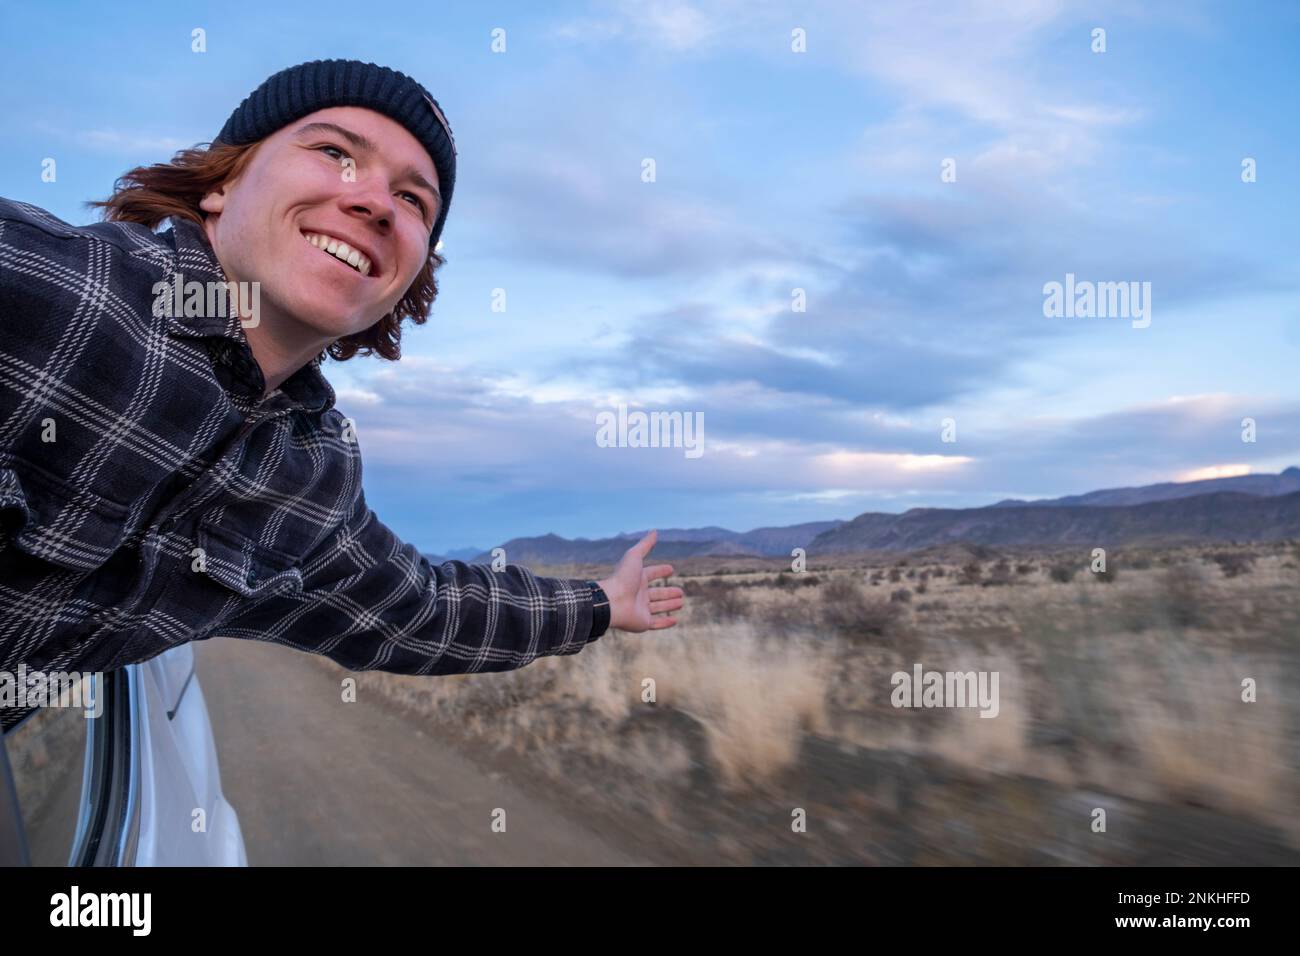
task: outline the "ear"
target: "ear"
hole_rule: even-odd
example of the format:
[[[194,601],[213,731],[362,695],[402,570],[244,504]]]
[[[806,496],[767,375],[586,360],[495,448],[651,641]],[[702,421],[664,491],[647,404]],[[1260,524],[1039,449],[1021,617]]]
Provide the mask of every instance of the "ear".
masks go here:
[[[209,213],[222,213],[226,197],[225,192],[225,187],[222,186],[204,196],[200,202],[200,208]]]

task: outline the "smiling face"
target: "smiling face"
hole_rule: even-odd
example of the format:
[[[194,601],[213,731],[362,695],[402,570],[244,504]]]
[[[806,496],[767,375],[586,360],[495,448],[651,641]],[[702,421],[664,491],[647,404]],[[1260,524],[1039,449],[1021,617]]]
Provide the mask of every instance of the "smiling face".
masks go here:
[[[359,107],[333,107],[307,114],[264,139],[240,176],[204,197],[199,205],[207,212],[204,229],[229,280],[260,283],[261,334],[276,338],[276,352],[311,358],[332,341],[365,330],[389,313],[405,294],[430,256],[429,238],[440,207],[437,173],[430,155],[403,126],[381,114]]]

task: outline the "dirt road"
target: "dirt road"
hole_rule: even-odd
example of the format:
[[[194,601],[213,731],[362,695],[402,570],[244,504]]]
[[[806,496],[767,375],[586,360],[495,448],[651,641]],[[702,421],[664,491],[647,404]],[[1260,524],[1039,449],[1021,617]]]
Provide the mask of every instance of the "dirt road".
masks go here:
[[[337,678],[302,652],[254,641],[219,639],[195,643],[197,673],[211,717],[225,795],[239,815],[250,865],[636,865],[646,863],[581,823],[582,809],[525,791],[498,771],[481,766],[433,736],[390,703],[362,691],[357,702],[344,703]],[[505,832],[493,832],[493,822],[504,810]]]

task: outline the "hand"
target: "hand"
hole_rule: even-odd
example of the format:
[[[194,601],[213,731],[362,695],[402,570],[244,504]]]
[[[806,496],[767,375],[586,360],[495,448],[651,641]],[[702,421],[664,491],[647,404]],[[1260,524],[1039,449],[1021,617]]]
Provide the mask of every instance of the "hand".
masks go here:
[[[643,567],[643,560],[657,541],[657,530],[651,530],[625,553],[616,566],[611,576],[598,582],[610,600],[610,627],[635,633],[671,627],[677,623],[675,617],[653,617],[656,613],[680,609],[684,603],[684,591],[679,587],[650,587],[648,582],[672,575],[673,566],[665,564]]]

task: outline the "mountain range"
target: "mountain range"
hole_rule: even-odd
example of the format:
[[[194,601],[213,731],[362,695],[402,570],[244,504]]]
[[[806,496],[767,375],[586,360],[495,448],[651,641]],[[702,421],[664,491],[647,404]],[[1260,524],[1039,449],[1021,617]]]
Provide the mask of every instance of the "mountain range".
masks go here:
[[[955,543],[986,546],[1026,546],[1037,547],[1159,545],[1206,541],[1267,541],[1300,538],[1300,467],[1291,466],[1277,475],[1262,474],[1099,490],[1083,494],[1032,501],[1009,499],[973,509],[916,508],[900,513],[866,512],[850,520],[831,520],[737,532],[719,527],[660,529],[653,557],[664,561],[700,556],[789,557],[794,547],[804,548],[810,555],[878,550],[909,551]],[[512,539],[501,545],[509,563],[557,565],[572,564],[614,564],[644,530],[602,539],[567,539],[554,534]],[[425,555],[434,564],[452,558],[478,563],[491,562],[491,550],[459,549],[446,555]]]

